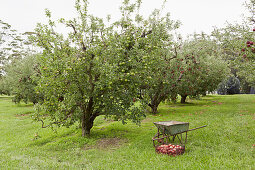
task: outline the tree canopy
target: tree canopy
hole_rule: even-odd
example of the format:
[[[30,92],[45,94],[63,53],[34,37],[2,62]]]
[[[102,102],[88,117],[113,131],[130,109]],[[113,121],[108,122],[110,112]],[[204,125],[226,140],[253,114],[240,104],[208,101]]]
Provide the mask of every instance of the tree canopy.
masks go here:
[[[37,114],[33,115],[35,119],[43,123],[43,127],[57,125],[69,126],[73,124],[77,121],[81,124],[83,136],[89,135],[95,118],[100,115],[114,115],[124,123],[129,118],[138,124],[144,115],[143,108],[147,104],[141,97],[138,103],[133,100],[139,97],[139,89],[144,88],[150,82],[151,78],[147,61],[156,64],[162,59],[154,57],[160,55],[168,59],[167,48],[171,36],[168,31],[178,26],[178,22],[176,23],[170,20],[168,15],[165,17],[159,17],[159,11],[155,10],[149,18],[145,20],[139,13],[135,14],[139,9],[141,2],[139,1],[134,4],[124,1],[121,8],[122,18],[109,26],[105,25],[102,19],[96,17],[88,14],[87,7],[88,3],[85,0],[81,2],[76,0],[76,9],[79,15],[77,18],[68,21],[60,18],[60,22],[72,30],[66,38],[54,30],[56,24],[51,19],[51,13],[47,9],[46,14],[49,19],[49,25],[38,24],[36,31],[36,35],[34,39],[43,50],[43,54],[40,61],[41,65],[41,76],[37,90],[43,93],[44,97],[44,102],[39,105]],[[45,114],[52,120],[49,125],[44,125]]]

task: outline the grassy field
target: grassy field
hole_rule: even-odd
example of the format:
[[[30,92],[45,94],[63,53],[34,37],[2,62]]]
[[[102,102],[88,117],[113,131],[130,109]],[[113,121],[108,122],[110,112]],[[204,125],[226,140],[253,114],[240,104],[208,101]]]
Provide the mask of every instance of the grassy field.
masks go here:
[[[11,98],[2,96],[0,99],[0,169],[99,169],[204,169],[255,169],[255,95],[234,95],[230,96],[209,96],[205,97],[201,100],[188,100],[189,104],[162,104],[159,109],[159,114],[154,116],[149,114],[140,126],[130,123],[123,125],[119,122],[106,120],[102,117],[97,118],[90,138],[85,138],[81,137],[81,130],[74,126],[70,128],[60,128],[55,132],[50,129],[41,129],[40,123],[31,121],[31,112],[33,112],[33,106],[24,104],[16,105],[11,102]],[[152,138],[155,134],[157,130],[153,123],[154,121],[173,120],[190,122],[190,128],[207,125],[207,127],[194,131],[188,132],[188,139],[185,154],[177,157],[172,157],[164,155],[156,154],[152,142]]]

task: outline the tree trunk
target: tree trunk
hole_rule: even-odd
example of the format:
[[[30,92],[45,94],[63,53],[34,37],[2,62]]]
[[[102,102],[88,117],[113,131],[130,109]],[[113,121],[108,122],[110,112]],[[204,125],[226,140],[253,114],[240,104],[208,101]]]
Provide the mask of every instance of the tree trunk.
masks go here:
[[[161,90],[161,88],[159,88],[159,89],[154,95],[149,98],[151,98],[151,102],[147,105],[152,109],[152,113],[154,114],[158,113],[158,107],[162,101],[164,101],[166,99],[166,95],[163,93],[162,95]]]
[[[93,103],[94,105],[93,98],[94,97],[90,97],[89,103],[88,103],[87,107],[85,107],[81,106],[82,111],[83,109],[82,122],[82,136],[88,136],[90,135],[90,131],[93,126],[93,125],[95,118],[99,115],[96,113],[94,113],[93,108]]]
[[[154,96],[154,99],[153,97],[150,104],[149,102],[148,106],[151,108],[152,114],[154,114],[158,113],[158,109],[157,111],[159,105],[161,101],[159,101],[158,102],[157,97]]]
[[[152,111],[153,115],[154,114],[158,113],[158,109],[157,111],[158,108],[158,105],[156,104],[150,105],[152,104],[148,105],[151,107]]]
[[[84,113],[82,120],[82,136],[88,136],[90,135],[90,131],[93,126],[93,125],[95,118],[96,117],[90,116],[90,117],[85,114],[87,113]]]
[[[90,131],[93,126],[93,121],[92,123],[90,122],[85,123],[85,122],[86,121],[82,122],[82,136],[90,136]]]
[[[181,98],[181,103],[186,103],[186,101],[187,95],[182,95]]]

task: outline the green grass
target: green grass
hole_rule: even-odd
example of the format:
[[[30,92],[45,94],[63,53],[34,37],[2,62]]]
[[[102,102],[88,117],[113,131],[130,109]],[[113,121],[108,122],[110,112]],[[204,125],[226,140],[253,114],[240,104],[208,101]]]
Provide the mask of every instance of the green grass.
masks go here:
[[[40,123],[31,121],[30,114],[33,110],[33,106],[23,104],[15,105],[9,97],[0,97],[0,169],[110,169],[206,169],[255,169],[255,134],[255,95],[233,95],[231,96],[209,96],[205,97],[201,100],[189,100],[189,104],[162,104],[159,109],[159,114],[154,116],[149,114],[139,127],[131,123],[123,126],[120,122],[108,121],[102,117],[98,117],[92,130],[92,134],[90,138],[85,138],[81,137],[81,130],[74,126],[70,128],[59,128],[56,133],[49,129],[41,129]],[[156,154],[152,144],[152,137],[156,134],[157,130],[153,123],[154,121],[173,120],[190,122],[190,128],[193,128],[204,125],[209,125],[205,128],[188,132],[188,139],[185,154],[177,157],[172,157]],[[107,144],[101,147],[98,143],[101,139],[108,138],[115,138],[120,139],[118,145],[110,145],[106,148]],[[36,134],[40,136],[37,139]]]

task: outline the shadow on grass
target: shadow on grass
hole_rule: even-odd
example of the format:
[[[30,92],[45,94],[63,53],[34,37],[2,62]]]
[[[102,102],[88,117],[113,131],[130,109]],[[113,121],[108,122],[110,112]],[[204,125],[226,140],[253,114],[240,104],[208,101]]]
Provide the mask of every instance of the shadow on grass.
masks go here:
[[[216,101],[221,99],[221,96],[204,96],[206,97],[202,97],[201,99],[189,99],[189,102],[181,103],[165,103],[165,106],[172,107],[177,107],[192,106],[197,106],[212,105],[215,103],[213,102],[218,102]]]
[[[27,104],[23,103],[18,103],[13,106],[15,107],[32,107],[35,106],[31,103]]]
[[[47,131],[48,135],[46,137],[46,134],[42,136],[39,134],[37,134],[30,144],[27,145],[32,146],[41,146],[45,145],[49,143],[55,142],[57,141],[65,138],[74,136],[76,133],[75,129],[70,129],[69,131],[69,129],[63,132],[58,132],[58,128],[54,128],[54,130],[53,130],[49,128],[44,130]]]
[[[200,100],[194,99],[190,99],[185,103],[174,103],[166,102],[161,104],[158,110],[158,114],[155,114],[155,116],[160,114],[162,116],[168,116],[172,114],[179,114],[180,116],[184,114],[189,113],[197,112],[198,109],[200,111],[209,107],[213,107],[224,104],[225,103],[220,102],[218,102],[222,100],[222,96],[217,96],[209,95],[211,96],[206,96],[201,98]],[[152,113],[148,113],[147,115],[153,115]]]
[[[131,133],[129,130],[124,127],[111,125],[106,125],[108,126],[100,127],[94,126],[91,131],[91,135],[89,136],[84,137],[80,134],[82,134],[81,129],[75,128],[74,126],[71,130],[67,129],[59,133],[57,132],[52,131],[48,136],[40,136],[39,138],[35,139],[30,143],[26,146],[33,147],[43,147],[47,150],[52,150],[56,151],[71,148],[82,148],[86,145],[92,145],[96,144],[97,141],[108,138],[111,138],[126,139],[126,134]]]
[[[3,100],[10,100],[11,97],[5,96],[0,96],[0,99]]]
[[[22,117],[31,115],[31,114],[35,112],[32,111],[25,111],[27,112],[23,112],[19,114],[14,115],[17,117]]]

